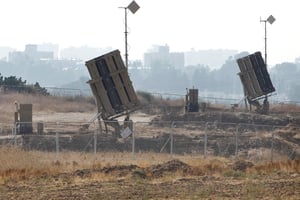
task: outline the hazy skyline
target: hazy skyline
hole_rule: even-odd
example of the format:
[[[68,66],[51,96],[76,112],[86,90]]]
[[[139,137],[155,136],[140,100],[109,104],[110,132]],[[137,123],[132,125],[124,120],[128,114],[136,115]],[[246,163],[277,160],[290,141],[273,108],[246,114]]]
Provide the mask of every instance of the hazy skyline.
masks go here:
[[[135,0],[141,8],[134,14],[128,12],[128,27],[129,59],[142,59],[144,53],[154,44],[163,45],[168,44],[172,52],[181,51],[215,49],[227,49],[250,52],[259,51],[264,52],[264,23],[260,23],[260,18],[265,19],[272,14],[276,19],[273,25],[267,24],[268,52],[268,64],[272,65],[284,62],[294,62],[296,57],[300,57],[300,28],[297,24],[297,19],[300,19],[299,4],[297,0],[254,0],[250,1],[242,0],[212,0],[208,1],[196,0]],[[0,15],[1,21],[0,46],[9,46],[23,51],[26,44],[54,43],[59,45],[61,49],[71,46],[88,46],[101,48],[110,47],[118,49],[124,54],[124,9],[117,8],[127,6],[132,0],[28,0],[12,0],[2,2]]]

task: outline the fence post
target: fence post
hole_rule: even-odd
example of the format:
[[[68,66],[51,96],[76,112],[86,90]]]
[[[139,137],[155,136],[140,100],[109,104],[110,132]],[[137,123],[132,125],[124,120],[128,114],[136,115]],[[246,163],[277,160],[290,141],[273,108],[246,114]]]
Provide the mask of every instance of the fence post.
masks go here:
[[[56,126],[57,124],[56,137],[56,157],[58,160],[59,154],[59,140],[58,125],[59,124],[57,121]]]
[[[205,128],[204,143],[204,158],[206,158],[207,154],[207,136],[208,122],[205,124]]]
[[[258,141],[259,139],[258,135],[258,131],[257,126],[259,126],[255,124],[253,118],[252,121],[251,125],[254,129],[255,135],[255,151],[257,155],[257,159],[261,160],[262,158],[261,151],[260,149],[258,154],[258,150],[259,145]]]
[[[17,144],[17,135],[16,124],[15,127],[13,129],[14,143],[15,148]]]
[[[132,159],[135,160],[135,135],[134,128],[134,124],[133,122],[132,129]]]
[[[170,150],[171,158],[173,155],[173,140],[174,142],[173,137],[173,133],[174,129],[176,126],[174,120],[171,125],[172,130],[171,128],[170,142]]]
[[[271,162],[273,162],[273,155],[274,141],[274,125],[272,128],[272,134],[271,147]]]
[[[97,127],[94,132],[94,160],[96,160],[97,146],[97,131],[98,133]]]
[[[237,124],[235,134],[235,159],[239,158],[238,157],[238,138],[239,124]]]

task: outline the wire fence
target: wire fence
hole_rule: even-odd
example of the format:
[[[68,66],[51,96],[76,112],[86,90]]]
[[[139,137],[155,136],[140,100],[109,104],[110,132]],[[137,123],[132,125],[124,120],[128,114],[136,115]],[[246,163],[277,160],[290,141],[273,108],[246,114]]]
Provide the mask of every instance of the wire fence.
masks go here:
[[[204,102],[216,104],[228,105],[240,103],[243,103],[244,96],[241,94],[232,94],[216,92],[202,92],[200,91],[198,96],[199,100]],[[56,96],[93,96],[92,92],[90,88],[74,88],[52,87],[46,87],[40,88],[34,88],[38,92],[39,90],[43,91],[39,94],[43,94],[44,89],[51,95]],[[164,99],[185,99],[186,94],[182,93],[155,92],[149,91],[148,93],[156,97]],[[283,95],[280,96],[275,94],[268,100],[272,104],[289,104],[300,105],[300,101],[292,101]],[[29,86],[14,86],[0,85],[0,93],[5,92],[5,88],[10,88],[17,92],[24,93],[30,93],[32,90],[23,90]]]
[[[97,153],[104,152],[124,152],[131,153],[134,160],[139,153],[168,153],[171,157],[175,154],[186,155],[196,155],[205,158],[212,156],[240,159],[246,159],[254,162],[267,161],[279,161],[283,159],[300,159],[299,137],[300,127],[286,126],[278,126],[251,124],[244,124],[212,122],[168,121],[134,122],[108,121],[102,121],[89,124],[85,122],[51,123],[26,123],[11,125],[0,124],[0,145],[3,146],[7,145],[20,147],[28,151],[33,150],[47,152],[56,152],[57,159],[62,152],[70,152],[93,153],[96,159]]]

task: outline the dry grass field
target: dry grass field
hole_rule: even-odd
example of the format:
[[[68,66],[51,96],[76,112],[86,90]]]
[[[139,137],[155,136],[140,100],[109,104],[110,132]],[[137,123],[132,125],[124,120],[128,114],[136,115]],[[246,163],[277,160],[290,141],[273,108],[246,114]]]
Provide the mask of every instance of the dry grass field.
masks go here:
[[[0,123],[14,123],[14,113],[16,110],[15,102],[25,104],[30,103],[28,104],[33,104],[33,110],[34,116],[44,115],[48,115],[54,112],[65,113],[69,113],[73,112],[82,113],[84,112],[89,113],[96,113],[96,108],[93,97],[82,97],[78,96],[74,97],[45,96],[15,93],[2,93],[0,96],[0,108],[1,112],[0,119]]]
[[[71,152],[66,152],[60,155],[59,159],[55,159],[55,153],[49,154],[33,151],[29,151],[8,147],[1,147],[0,152],[0,199],[298,199],[300,194],[300,161],[283,161],[276,163],[253,164],[242,160],[238,161],[217,157],[206,158],[191,156],[170,155],[149,153],[137,154],[133,160],[131,153],[98,153],[96,160],[92,154],[87,154],[83,157],[79,153]]]
[[[257,162],[242,159],[235,159],[231,157],[205,156],[194,154],[170,154],[146,152],[139,152],[134,154],[127,152],[97,152],[96,156],[92,153],[87,153],[64,151],[58,155],[54,152],[49,152],[33,150],[26,150],[16,147],[1,145],[0,150],[0,199],[81,199],[219,199],[299,199],[300,193],[300,160],[290,160],[286,157],[276,162],[263,161]],[[0,123],[13,123],[13,114],[15,110],[14,102],[33,104],[34,120],[49,119],[51,114],[55,114],[52,120],[58,120],[58,113],[69,113],[78,118],[90,116],[95,112],[95,105],[92,98],[74,97],[55,97],[33,96],[21,94],[0,94]],[[278,105],[276,112],[286,112],[283,105]],[[300,110],[296,105],[290,105],[286,108],[293,110]],[[162,101],[156,103],[166,106],[170,105]],[[176,106],[183,102],[174,102]]]

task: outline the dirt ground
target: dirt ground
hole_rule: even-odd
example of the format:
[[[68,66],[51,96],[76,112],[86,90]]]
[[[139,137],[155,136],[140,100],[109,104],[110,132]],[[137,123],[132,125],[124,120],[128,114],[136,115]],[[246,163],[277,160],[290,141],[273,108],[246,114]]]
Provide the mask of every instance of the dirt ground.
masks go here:
[[[235,154],[235,134],[237,130],[237,123],[239,126],[239,152],[248,156],[259,155],[253,150],[262,151],[270,151],[272,145],[278,151],[293,159],[300,158],[300,117],[295,115],[291,116],[285,114],[265,115],[259,115],[251,113],[223,111],[213,111],[185,114],[181,112],[173,113],[169,111],[161,114],[147,114],[141,111],[131,113],[130,119],[135,123],[133,124],[136,140],[136,151],[159,151],[168,138],[170,133],[173,132],[175,142],[174,153],[199,153],[204,151],[204,134],[207,133],[208,137],[208,147],[207,152],[212,155],[214,154],[229,156]],[[77,138],[81,137],[80,141],[84,142],[91,137],[87,132],[94,133],[94,129],[99,124],[93,123],[89,130],[80,132],[82,124],[87,123],[96,114],[91,112],[84,113],[76,112],[61,113],[57,112],[50,113],[44,112],[38,112],[33,115],[35,122],[44,122],[45,134],[57,131],[57,121],[61,127],[60,133],[70,134],[67,136],[72,138],[74,145],[81,146],[75,142]],[[106,137],[98,148],[116,150],[131,151],[131,138],[122,143],[114,142]],[[67,139],[65,143],[61,138],[62,147],[66,147],[71,145]],[[125,116],[118,118],[122,125]],[[176,122],[173,129],[171,126],[172,121]],[[272,132],[274,135],[273,143],[271,143]],[[202,122],[209,122],[208,126]],[[165,149],[171,149],[167,145]],[[73,133],[80,133],[78,136]],[[83,136],[87,136],[84,140]],[[113,132],[113,129],[108,130]],[[108,135],[112,134],[109,131]]]
[[[86,123],[92,119],[96,114],[95,112],[53,112],[49,113],[49,112],[40,111],[33,114],[33,121],[38,122],[40,121],[45,123],[50,122],[79,122]],[[151,115],[140,112],[135,112],[135,113],[131,115],[131,119],[135,122],[149,122],[154,119],[157,115]],[[125,117],[123,116],[122,116],[118,118],[118,120],[123,121]]]
[[[13,180],[9,180],[4,184],[0,184],[0,199],[51,199],[55,200],[64,199],[147,199],[299,199],[300,193],[300,176],[299,172],[286,172],[278,171],[257,173],[246,173],[244,168],[229,170],[220,174],[213,172],[211,174],[188,165],[178,160],[171,160],[163,164],[153,165],[145,168],[134,165],[121,165],[90,169],[77,170],[71,173],[62,173],[54,175],[49,175],[46,173],[33,177],[24,177],[20,181]]]

